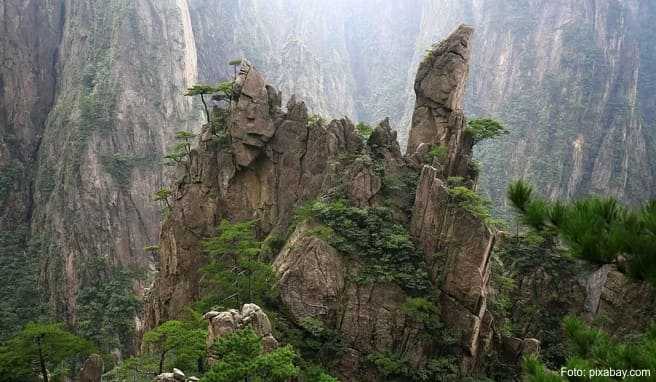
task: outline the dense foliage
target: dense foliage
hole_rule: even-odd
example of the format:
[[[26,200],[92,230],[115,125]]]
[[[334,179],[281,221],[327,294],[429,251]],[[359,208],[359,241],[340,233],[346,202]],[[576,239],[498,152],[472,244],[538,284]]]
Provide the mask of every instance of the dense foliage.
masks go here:
[[[158,374],[178,368],[189,373],[200,373],[205,372],[207,324],[205,320],[196,312],[189,310],[184,320],[169,320],[144,334],[142,352],[138,355],[125,360],[111,372],[110,380],[130,380],[149,381]]]
[[[284,382],[299,374],[299,369],[296,365],[297,356],[292,347],[288,345],[275,349],[270,352],[264,352],[261,339],[251,329],[247,328],[224,336],[219,338],[211,349],[217,361],[200,381],[205,382],[229,382],[240,381],[263,382]]]
[[[207,335],[207,330],[198,328],[188,323],[174,320],[166,322],[144,334],[143,340],[144,346],[151,353],[157,355],[159,360],[158,367],[158,374],[170,368],[175,367],[185,370],[193,370],[202,371],[202,367],[197,366],[202,365],[205,354],[205,339]],[[169,367],[165,368],[167,360]]]
[[[508,134],[508,130],[499,122],[490,118],[476,118],[468,121],[464,132],[471,137],[474,144],[478,143],[482,141],[495,138],[501,135]]]
[[[591,369],[608,370],[649,370],[652,374],[656,369],[656,327],[650,328],[645,334],[634,340],[622,342],[611,338],[604,332],[589,326],[579,319],[572,317],[566,317],[563,322],[563,328],[567,337],[568,360],[563,366],[567,369],[578,369],[586,371]],[[560,375],[560,370],[553,372],[546,369],[536,357],[530,357],[524,360],[524,367],[527,381],[534,382],[568,381],[568,379]],[[611,381],[624,378],[597,377],[592,380],[600,381]],[[652,380],[644,377],[628,377],[624,380]],[[584,379],[589,379],[587,375]]]
[[[203,242],[204,249],[209,256],[209,264],[202,268],[203,279],[206,293],[204,298],[199,305],[201,309],[238,307],[247,302],[262,305],[274,296],[274,290],[275,274],[271,266],[263,257],[263,243],[255,238],[255,221],[249,221],[234,223],[223,220],[219,225],[217,235],[208,239]]]
[[[558,235],[567,245],[574,256],[596,263],[611,263],[621,255],[626,257],[628,273],[637,278],[656,284],[656,202],[652,201],[638,209],[632,209],[622,205],[613,198],[605,198],[591,197],[566,203],[558,201],[550,202],[535,196],[531,186],[519,180],[509,186],[508,197],[525,224],[546,235]]]
[[[427,290],[430,285],[421,252],[413,243],[407,230],[403,225],[394,223],[390,208],[374,207],[360,208],[349,206],[343,199],[331,202],[316,201],[308,204],[299,210],[299,217],[304,218],[312,217],[324,225],[314,232],[329,241],[337,250],[353,259],[358,259],[364,263],[359,272],[355,277],[355,281],[364,283],[373,281],[394,282],[411,292],[415,293]]]
[[[77,314],[78,334],[94,343],[105,355],[116,349],[128,354],[136,351],[134,342],[135,334],[134,319],[140,311],[141,304],[132,291],[133,280],[139,275],[135,272],[131,272],[122,267],[107,265],[102,259],[89,259],[83,281],[87,286],[80,289],[77,298],[78,310]]]
[[[67,331],[61,324],[29,323],[18,333],[0,346],[0,375],[3,381],[10,382],[23,382],[37,380],[35,369],[39,373],[41,380],[47,382],[50,375],[54,377],[65,374],[73,362],[82,360],[84,356],[93,351],[93,344]]]

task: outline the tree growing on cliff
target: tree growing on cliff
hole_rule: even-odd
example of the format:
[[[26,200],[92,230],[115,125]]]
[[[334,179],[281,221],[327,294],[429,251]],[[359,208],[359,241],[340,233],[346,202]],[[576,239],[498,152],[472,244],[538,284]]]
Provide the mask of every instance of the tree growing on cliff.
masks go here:
[[[202,364],[199,360],[205,356],[205,339],[207,335],[207,331],[196,327],[188,323],[175,320],[171,320],[166,322],[144,334],[143,341],[148,353],[156,355],[158,362],[158,375],[164,371],[165,363],[168,359],[172,365],[169,366],[188,370],[192,367]]]
[[[200,381],[205,382],[233,382],[237,381],[254,382],[283,382],[299,375],[299,369],[295,364],[297,356],[290,344],[267,353],[263,351],[261,338],[249,328],[220,337],[213,346],[213,351],[218,357],[217,362]]]
[[[262,242],[257,240],[255,234],[255,221],[249,221],[234,223],[223,220],[218,227],[218,234],[204,241],[203,246],[210,259],[209,264],[202,269],[204,281],[206,282],[209,292],[204,304],[207,309],[214,304],[224,307],[226,303],[230,305],[239,306],[246,302],[252,302],[260,304],[272,294],[275,277],[272,267],[262,259]],[[235,304],[229,304],[231,300]]]
[[[196,84],[186,90],[188,91],[183,95],[188,96],[195,96],[200,95],[201,100],[204,107],[204,110],[206,115],[207,123],[210,123],[210,115],[207,103],[205,99],[205,95],[210,95],[217,92],[217,88],[214,86],[203,84]]]
[[[233,67],[234,73],[233,81],[236,80],[237,76],[237,67],[241,65],[242,63],[242,59],[234,59],[230,61],[229,60],[228,64]]]
[[[64,362],[84,357],[93,351],[91,343],[65,330],[61,324],[29,323],[17,334],[3,344],[0,348],[0,374],[5,382],[31,380],[33,375],[33,365],[37,368],[42,381],[48,382],[50,373]]]
[[[472,137],[473,143],[474,145],[482,141],[495,138],[501,135],[508,134],[508,130],[499,122],[491,118],[476,118],[468,121],[465,129],[465,133]]]

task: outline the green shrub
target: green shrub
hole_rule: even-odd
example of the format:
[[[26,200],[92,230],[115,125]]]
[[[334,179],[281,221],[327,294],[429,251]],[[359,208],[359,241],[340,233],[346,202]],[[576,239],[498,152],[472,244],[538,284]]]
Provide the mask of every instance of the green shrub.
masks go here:
[[[292,347],[288,345],[276,349],[267,353],[263,352],[262,340],[249,328],[234,332],[219,338],[213,346],[213,352],[218,358],[216,362],[200,381],[205,382],[232,382],[237,381],[270,382],[285,382],[298,375],[300,370],[297,365],[297,356]]]
[[[468,121],[465,130],[465,134],[471,136],[474,144],[476,144],[482,141],[495,138],[501,135],[508,134],[508,130],[499,122],[490,118],[476,118]]]
[[[358,134],[363,140],[363,141],[367,141],[373,132],[374,130],[371,126],[363,122],[358,122],[355,127]]]
[[[202,310],[239,307],[246,302],[263,305],[275,298],[275,290],[274,286],[276,278],[272,267],[262,256],[263,243],[257,240],[255,234],[255,221],[248,221],[233,223],[223,220],[218,227],[218,234],[202,242],[203,248],[209,256],[209,263],[200,270],[203,275],[205,291],[204,296],[199,303],[198,307]]]
[[[361,208],[351,207],[343,199],[332,202],[323,202],[317,201],[307,204],[296,213],[301,218],[312,218],[329,228],[333,232],[325,231],[326,236],[330,235],[328,242],[342,253],[356,259],[363,261],[364,265],[356,277],[356,281],[364,283],[373,281],[390,282],[396,282],[402,287],[410,291],[424,291],[430,286],[422,254],[414,245],[406,228],[393,222],[391,209],[382,207]]]
[[[586,370],[595,369],[636,370],[656,370],[656,326],[653,326],[642,335],[636,339],[623,342],[613,339],[601,330],[591,327],[578,318],[570,316],[563,319],[563,326],[567,339],[568,360],[564,366],[569,369],[577,368]],[[524,362],[525,379],[532,382],[553,381],[565,381],[566,379],[546,369],[536,357],[528,357]]]
[[[429,161],[432,161],[433,159],[437,159],[438,161],[443,162],[447,159],[448,155],[448,147],[443,145],[434,145],[428,153],[428,157]]]
[[[502,223],[498,220],[493,218],[490,211],[491,206],[491,202],[474,191],[464,186],[458,186],[454,187],[449,187],[448,192],[450,200],[450,204],[464,209],[480,219],[487,225],[491,227],[499,226]]]

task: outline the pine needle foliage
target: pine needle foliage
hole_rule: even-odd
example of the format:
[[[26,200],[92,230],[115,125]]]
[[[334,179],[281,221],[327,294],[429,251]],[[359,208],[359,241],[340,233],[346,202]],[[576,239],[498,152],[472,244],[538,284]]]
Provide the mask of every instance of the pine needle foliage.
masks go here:
[[[270,264],[265,261],[262,251],[264,244],[255,237],[255,221],[247,221],[232,223],[223,219],[218,228],[218,234],[202,242],[205,251],[209,256],[209,263],[201,269],[205,291],[205,296],[200,303],[201,309],[220,308],[233,308],[241,306],[245,301],[263,305],[274,296],[274,290],[275,274]]]
[[[638,209],[632,209],[623,205],[613,198],[590,197],[570,202],[557,201],[553,202],[534,196],[532,187],[523,181],[516,181],[511,184],[507,193],[508,198],[518,213],[523,223],[539,232],[551,235],[558,235],[567,246],[573,256],[595,263],[602,264],[612,263],[621,255],[627,257],[627,272],[635,278],[648,281],[656,285],[656,201],[652,201]]]

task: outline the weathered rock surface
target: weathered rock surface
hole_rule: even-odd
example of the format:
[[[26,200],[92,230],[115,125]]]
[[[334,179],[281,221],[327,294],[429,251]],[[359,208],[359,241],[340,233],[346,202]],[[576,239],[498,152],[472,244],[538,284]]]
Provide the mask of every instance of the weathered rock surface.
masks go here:
[[[188,379],[182,371],[174,367],[173,372],[163,373],[157,376],[152,382],[179,382],[192,381],[194,377]]]
[[[419,66],[414,87],[416,95],[416,101],[410,129],[406,153],[410,155],[415,154],[421,143],[425,144],[444,147],[448,149],[447,167],[444,176],[467,176],[467,167],[471,159],[472,142],[464,135],[466,124],[463,112],[463,103],[466,83],[468,78],[470,54],[470,42],[473,32],[473,28],[462,25],[442,41],[433,47]]]
[[[562,348],[563,341],[562,320],[567,314],[585,319],[615,337],[622,338],[644,332],[656,314],[656,289],[647,283],[632,280],[617,270],[615,265],[594,266],[583,261],[564,258],[555,250],[542,249],[503,254],[501,259],[514,279],[516,286],[507,297],[513,302],[507,318],[498,316],[498,320],[509,318],[514,336],[521,338],[533,338],[540,342],[539,348],[542,358],[555,365],[564,362]],[[508,359],[517,362],[521,359],[510,355],[518,355],[517,346],[509,346],[513,341],[517,344],[517,339],[505,338],[496,338],[494,346],[508,353]],[[501,246],[512,246],[513,238],[508,238]],[[524,344],[525,348],[534,348],[533,344]]]
[[[347,380],[352,380],[361,368],[366,369],[363,358],[368,354],[390,350],[401,351],[407,354],[413,364],[419,366],[426,360],[428,343],[419,334],[421,328],[415,323],[410,322],[400,308],[408,296],[399,286],[389,283],[377,283],[362,285],[348,280],[358,273],[359,264],[342,256],[330,245],[312,233],[312,225],[304,224],[296,229],[274,262],[274,267],[280,275],[279,288],[282,301],[289,310],[294,321],[299,323],[306,318],[317,318],[335,328],[346,343],[347,348],[336,371],[340,375]]]
[[[263,82],[262,76],[245,60],[237,81],[239,85],[229,132],[231,140],[229,147],[219,147],[210,139],[200,142],[199,148],[192,151],[192,161],[188,178],[195,181],[179,183],[175,196],[176,201],[170,216],[163,224],[160,247],[160,272],[155,282],[146,312],[147,326],[152,326],[178,313],[180,308],[197,298],[199,292],[198,271],[204,260],[198,239],[211,235],[216,224],[223,218],[231,220],[258,219],[261,230],[268,233],[275,228],[281,232],[285,231],[291,220],[293,210],[304,202],[319,195],[321,189],[330,188],[332,184],[327,178],[329,164],[338,154],[355,153],[363,148],[362,140],[356,133],[353,124],[348,119],[334,120],[328,124],[309,124],[307,110],[303,102],[291,97],[284,113],[281,109],[279,93]]]
[[[146,308],[146,326],[151,327],[178,314],[183,306],[200,295],[198,268],[205,262],[199,240],[212,234],[219,220],[257,219],[262,236],[272,232],[285,232],[289,226],[293,210],[307,200],[342,195],[354,205],[364,207],[389,206],[397,220],[406,224],[412,219],[411,230],[431,266],[433,285],[441,291],[443,319],[450,328],[463,331],[462,366],[465,374],[474,368],[480,352],[490,334],[491,315],[487,312],[485,291],[489,270],[488,258],[494,238],[481,220],[460,207],[451,205],[447,191],[435,168],[424,165],[415,200],[403,201],[415,192],[398,188],[403,176],[417,176],[423,162],[402,157],[396,137],[387,120],[380,122],[366,143],[347,118],[326,123],[309,119],[305,105],[292,96],[284,112],[280,107],[281,94],[266,84],[252,65],[244,61],[238,77],[230,124],[228,128],[229,142],[220,147],[206,133],[202,134],[198,149],[193,150],[190,171],[178,185],[172,210],[162,229],[160,249],[160,272],[148,296]],[[311,221],[297,225],[273,263],[280,276],[279,287],[281,300],[292,321],[300,325],[305,318],[317,318],[346,340],[346,350],[336,370],[346,381],[367,374],[367,380],[376,380],[375,374],[368,375],[365,356],[373,352],[402,351],[414,366],[423,367],[431,355],[431,341],[421,334],[422,325],[407,318],[401,307],[409,296],[399,285],[387,282],[357,283],[352,279],[362,264],[341,254],[327,242],[314,234]],[[250,319],[260,335],[267,339],[271,332],[270,323],[245,307],[241,311],[207,312],[210,323],[209,342],[244,325]],[[432,58],[435,62],[420,73],[421,77],[432,77],[432,71],[443,74],[466,69],[466,60],[455,65],[449,58],[454,48],[449,40]],[[453,163],[468,163],[470,158],[463,154],[462,124],[441,132],[460,137],[448,139]],[[440,100],[452,106],[461,102],[463,87],[441,87]],[[426,97],[425,106],[443,113],[447,108]],[[423,92],[437,92],[438,79],[430,79]],[[470,35],[471,30],[464,27],[453,35]],[[441,131],[433,129],[433,138]],[[448,257],[436,255],[442,250]]]
[[[210,356],[210,362],[212,362],[211,347],[219,338],[244,328],[249,327],[262,339],[262,343],[264,351],[270,351],[278,347],[278,342],[273,336],[271,323],[268,317],[257,304],[244,304],[240,311],[233,309],[221,312],[211,311],[206,313],[203,317],[209,321],[208,329],[207,346]]]
[[[79,375],[79,382],[101,382],[102,375],[103,371],[103,361],[101,356],[96,354],[92,354],[87,359],[81,369]]]
[[[463,348],[462,367],[468,371],[476,367],[483,349],[490,340],[492,318],[486,307],[491,253],[494,243],[494,236],[481,217],[470,212],[450,195],[444,180],[451,176],[473,177],[469,174],[472,146],[471,138],[464,135],[465,119],[461,109],[468,69],[470,39],[473,31],[470,27],[460,26],[457,30],[431,50],[420,66],[415,83],[417,98],[410,134],[407,153],[418,167],[425,162],[425,155],[431,146],[442,146],[448,148],[447,160],[441,164],[433,160],[435,166],[423,165],[417,188],[410,225],[410,232],[416,239],[424,254],[433,285],[441,291],[441,309],[445,323],[463,332]]]

